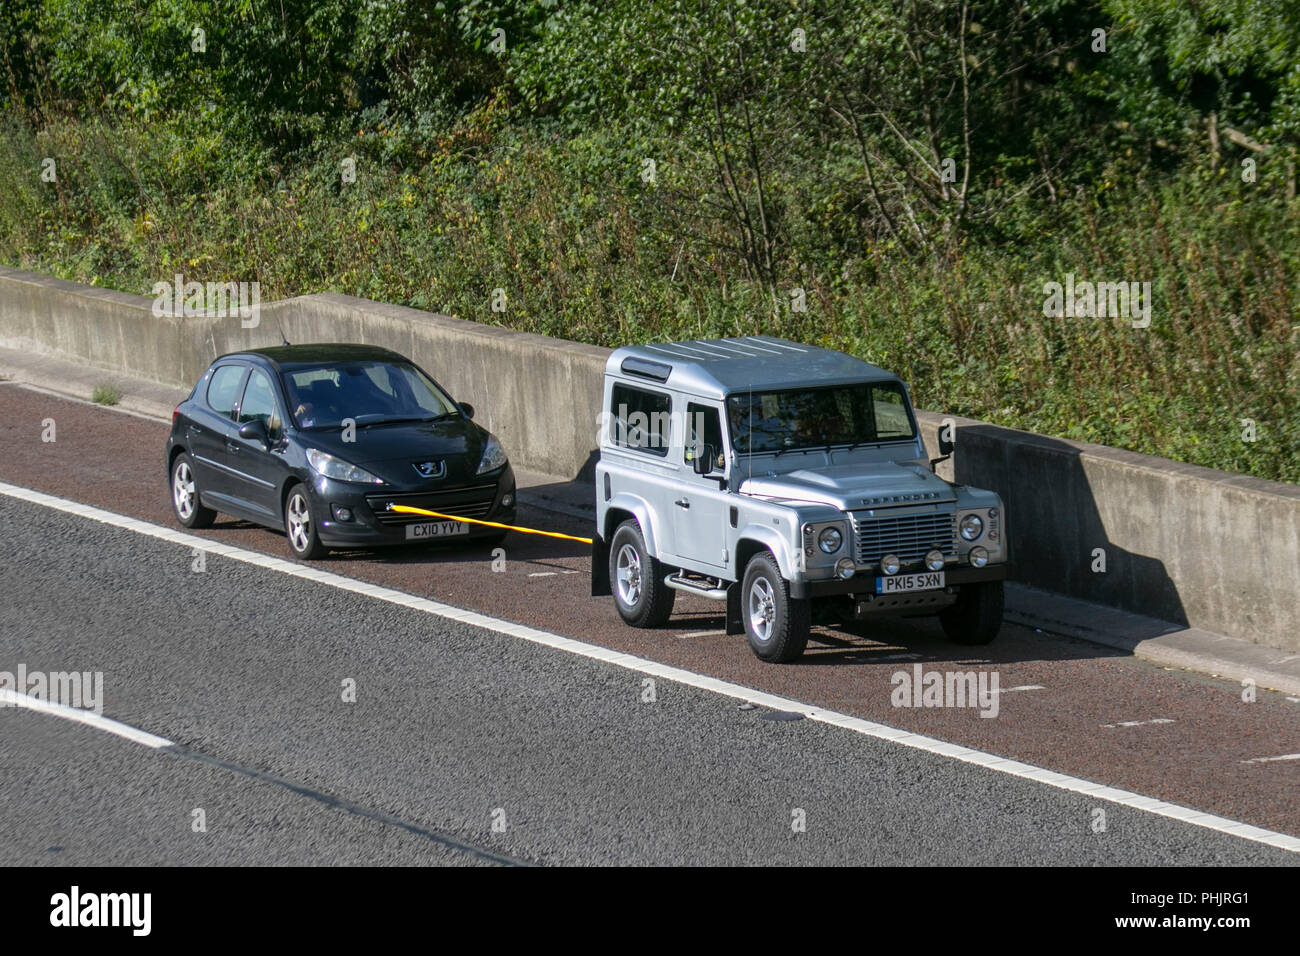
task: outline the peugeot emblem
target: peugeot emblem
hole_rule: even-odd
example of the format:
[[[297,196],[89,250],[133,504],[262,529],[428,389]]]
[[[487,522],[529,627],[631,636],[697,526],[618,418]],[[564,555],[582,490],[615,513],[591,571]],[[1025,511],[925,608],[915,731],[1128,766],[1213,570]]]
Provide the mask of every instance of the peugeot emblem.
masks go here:
[[[439,478],[443,476],[445,469],[445,461],[426,461],[412,464],[420,477],[427,479]]]

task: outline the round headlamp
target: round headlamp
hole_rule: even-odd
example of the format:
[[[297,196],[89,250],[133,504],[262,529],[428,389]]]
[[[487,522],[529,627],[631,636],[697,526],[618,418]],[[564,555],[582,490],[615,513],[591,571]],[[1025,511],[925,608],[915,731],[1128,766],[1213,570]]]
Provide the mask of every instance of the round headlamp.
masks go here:
[[[839,560],[836,564],[836,574],[842,579],[846,580],[852,577],[855,572],[855,565],[853,559],[845,557]]]
[[[945,562],[944,556],[942,552],[936,549],[927,553],[924,558],[926,567],[932,571],[939,571],[943,569]]]
[[[961,520],[959,524],[960,533],[965,540],[974,541],[978,539],[983,532],[983,521],[977,514],[967,514]]]
[[[897,574],[901,567],[900,559],[895,554],[887,554],[882,557],[880,563],[880,569],[883,574],[888,575]]]
[[[969,559],[972,566],[976,568],[981,568],[987,565],[988,561],[988,552],[982,547],[977,546],[971,549],[969,553]]]
[[[829,527],[822,530],[818,537],[818,545],[823,552],[828,554],[832,554],[839,550],[843,541],[843,537],[839,529],[833,527]]]

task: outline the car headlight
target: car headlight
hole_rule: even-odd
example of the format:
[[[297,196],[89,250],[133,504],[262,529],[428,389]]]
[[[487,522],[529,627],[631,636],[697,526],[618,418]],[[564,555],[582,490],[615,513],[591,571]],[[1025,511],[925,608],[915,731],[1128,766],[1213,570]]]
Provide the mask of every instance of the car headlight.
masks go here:
[[[363,469],[346,461],[315,449],[307,449],[306,454],[309,465],[320,475],[333,479],[350,482],[374,484],[382,484],[383,480]]]
[[[982,547],[978,546],[971,549],[968,556],[972,566],[976,568],[982,568],[986,566],[988,562],[988,552]]]
[[[818,545],[823,552],[828,554],[832,554],[839,550],[842,545],[843,537],[839,529],[833,527],[829,527],[822,530],[818,537]]]
[[[504,466],[508,460],[505,451],[495,436],[489,435],[477,471],[478,475],[496,470]]]
[[[900,559],[895,555],[891,553],[883,556],[880,561],[880,570],[885,575],[890,575],[897,574],[901,567]]]
[[[961,520],[959,526],[961,535],[965,540],[974,541],[978,539],[983,532],[983,521],[977,514],[967,514]]]

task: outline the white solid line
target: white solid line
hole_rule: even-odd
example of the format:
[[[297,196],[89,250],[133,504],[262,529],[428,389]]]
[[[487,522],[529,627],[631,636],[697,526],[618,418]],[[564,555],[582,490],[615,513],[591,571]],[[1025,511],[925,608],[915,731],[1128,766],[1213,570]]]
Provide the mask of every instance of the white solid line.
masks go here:
[[[530,577],[555,576],[557,575],[557,572],[534,572],[527,575]]]
[[[55,702],[40,699],[5,688],[0,690],[0,707],[16,707],[52,715],[93,727],[145,746],[156,749],[173,745],[173,742],[103,716],[95,712],[71,707]]]
[[[1112,724],[1100,725],[1104,728],[1127,728],[1151,725],[1169,724],[1176,722],[1172,719],[1164,718],[1155,718],[1147,720],[1125,721]]]
[[[1022,692],[1042,690],[1047,689],[1042,685],[1021,685],[1007,688],[999,688],[1000,693]]]
[[[727,631],[720,629],[718,630],[711,630],[687,632],[676,635],[681,638],[690,638],[710,636],[725,636]]]
[[[1265,763],[1277,761],[1281,761],[1300,760],[1300,753],[1293,753],[1284,755],[1269,757],[1263,757],[1250,759],[1242,761],[1244,763]]]
[[[801,702],[533,628],[382,587],[374,598],[444,617],[451,617],[482,629],[513,636],[570,653],[772,709],[799,713],[811,720],[847,729],[867,737],[896,743],[1067,791],[1107,801],[1292,852],[1300,852],[1300,838],[1107,786],[831,710],[823,710]],[[0,481],[0,494],[149,536],[207,550],[209,540]],[[232,548],[227,557],[241,562],[322,583],[346,591],[361,593],[365,583],[326,571],[320,577],[308,573],[309,568],[256,552]]]

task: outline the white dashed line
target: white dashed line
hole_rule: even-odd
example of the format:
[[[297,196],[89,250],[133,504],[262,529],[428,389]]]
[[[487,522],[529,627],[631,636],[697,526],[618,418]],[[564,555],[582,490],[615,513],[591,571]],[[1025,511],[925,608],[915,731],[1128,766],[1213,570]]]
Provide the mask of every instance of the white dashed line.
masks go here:
[[[21,708],[56,716],[92,727],[154,749],[172,746],[173,742],[103,716],[97,713],[33,697],[7,689],[0,689],[0,706]]]
[[[1157,718],[1153,719],[1134,721],[1125,721],[1112,724],[1100,725],[1104,728],[1127,728],[1151,725],[1170,724],[1176,722],[1172,719],[1164,718]]]
[[[1258,763],[1267,763],[1279,761],[1283,761],[1300,760],[1300,753],[1293,753],[1284,755],[1269,757],[1262,757],[1245,760],[1241,762],[1247,764]]]
[[[531,579],[532,578],[548,576],[556,576],[558,572],[533,572],[528,575]]]
[[[1069,792],[1077,793],[1299,854],[1300,838],[1096,783],[839,712],[829,710],[541,630],[527,627],[388,588],[380,587],[271,556],[230,546],[221,546],[220,553],[233,560],[320,583],[353,593],[364,594],[363,588],[373,588],[372,597],[580,656],[779,711],[800,713],[811,720],[1032,781]],[[0,494],[191,548],[217,553],[218,542],[14,485],[0,482]],[[169,745],[164,739],[108,720],[110,732],[120,733],[115,727],[141,736],[139,741],[154,748]],[[88,723],[84,712],[72,711],[73,717],[58,710],[52,712]],[[1167,718],[1149,722],[1172,723]]]
[[[1007,688],[1000,688],[998,692],[1003,693],[1034,691],[1047,689],[1042,685],[1021,685]]]
[[[687,632],[676,635],[680,638],[691,638],[711,636],[726,636],[726,631],[722,629],[717,630],[710,630]]]

